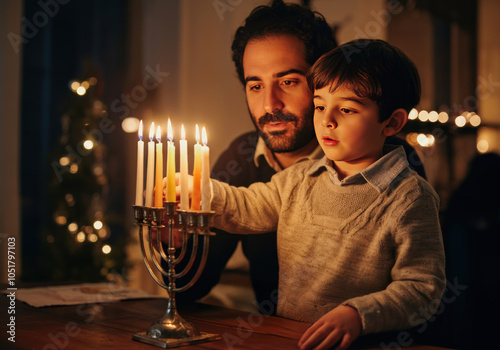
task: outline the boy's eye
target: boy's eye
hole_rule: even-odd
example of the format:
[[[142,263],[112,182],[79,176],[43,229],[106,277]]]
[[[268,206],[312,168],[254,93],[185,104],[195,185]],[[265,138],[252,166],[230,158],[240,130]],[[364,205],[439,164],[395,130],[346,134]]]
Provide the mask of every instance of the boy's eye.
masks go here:
[[[352,114],[354,111],[348,108],[341,108],[341,111],[346,114]]]
[[[324,111],[325,109],[325,107],[323,106],[315,106],[315,110],[319,111],[320,112]]]

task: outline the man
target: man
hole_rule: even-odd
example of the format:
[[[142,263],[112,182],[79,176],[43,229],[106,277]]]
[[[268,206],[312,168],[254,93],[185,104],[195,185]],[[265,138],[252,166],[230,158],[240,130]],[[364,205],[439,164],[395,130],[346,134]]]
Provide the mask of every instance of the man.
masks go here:
[[[316,140],[313,125],[313,96],[307,85],[306,76],[307,70],[323,54],[337,46],[333,33],[322,15],[295,4],[286,4],[276,0],[269,6],[260,6],[254,9],[243,25],[237,29],[232,46],[233,59],[239,78],[245,89],[248,108],[257,131],[247,133],[235,139],[219,158],[212,170],[212,176],[236,186],[248,186],[254,182],[268,182],[272,175],[302,160],[321,158],[323,153]],[[177,295],[178,302],[193,301],[204,296],[218,283],[221,273],[241,240],[244,255],[249,261],[251,279],[260,311],[267,314],[274,314],[277,300],[278,270],[276,232],[256,235],[235,235],[216,230],[217,235],[211,238],[209,256],[201,277],[193,287]],[[415,153],[409,159],[411,164],[417,164],[417,171],[423,175],[423,169]],[[194,275],[190,273],[177,281],[181,286]],[[387,142],[401,144],[402,140],[393,138]],[[178,271],[182,270],[183,266],[179,266]]]

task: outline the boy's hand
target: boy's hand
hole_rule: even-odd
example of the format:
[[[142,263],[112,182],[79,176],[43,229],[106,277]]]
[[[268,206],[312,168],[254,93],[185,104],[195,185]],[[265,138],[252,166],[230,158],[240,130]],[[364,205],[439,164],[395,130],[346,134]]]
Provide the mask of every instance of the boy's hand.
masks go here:
[[[158,246],[158,241],[157,237],[158,233],[158,230],[160,230],[161,237],[161,241],[166,245],[168,245],[169,241],[169,237],[168,228],[158,229],[152,226],[151,231],[151,238],[153,243],[153,247],[158,251],[160,251],[160,248]],[[173,231],[173,244],[176,249],[180,248],[182,246],[183,240],[183,233],[178,230],[174,228]]]
[[[349,306],[344,305],[340,305],[323,316],[310,327],[303,335],[299,341],[298,345],[301,350],[312,349],[320,350],[321,349],[328,349],[333,347],[337,350],[343,350],[348,348],[354,340],[358,338],[361,332],[362,325],[361,318],[357,310]]]

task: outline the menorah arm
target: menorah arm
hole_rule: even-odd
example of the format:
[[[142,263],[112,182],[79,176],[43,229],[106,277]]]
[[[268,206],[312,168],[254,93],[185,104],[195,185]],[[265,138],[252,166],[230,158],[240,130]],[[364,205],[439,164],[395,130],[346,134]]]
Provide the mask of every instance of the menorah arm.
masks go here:
[[[174,292],[182,292],[188,289],[196,283],[200,276],[205,266],[208,256],[209,244],[209,240],[210,236],[207,232],[204,236],[204,247],[202,255],[202,259],[195,275],[191,281],[189,283],[182,287],[176,288],[173,289]]]
[[[158,285],[167,290],[168,290],[168,286],[159,280],[153,271],[147,258],[147,256],[144,241],[144,239],[143,228],[141,224],[139,227],[139,238],[141,249],[143,260],[149,273]],[[151,251],[151,240],[150,242],[150,250],[151,256],[154,256],[154,252],[155,251]],[[150,226],[148,226],[148,236],[150,233]],[[163,269],[161,269],[162,274],[164,273]]]
[[[180,273],[174,274],[174,278],[178,278],[182,277],[187,274],[187,273],[191,268],[193,264],[197,254],[198,240],[198,234],[193,234],[193,241],[192,252],[189,260],[187,265],[185,267]],[[179,260],[180,262],[179,256],[174,262],[174,264],[177,264]]]

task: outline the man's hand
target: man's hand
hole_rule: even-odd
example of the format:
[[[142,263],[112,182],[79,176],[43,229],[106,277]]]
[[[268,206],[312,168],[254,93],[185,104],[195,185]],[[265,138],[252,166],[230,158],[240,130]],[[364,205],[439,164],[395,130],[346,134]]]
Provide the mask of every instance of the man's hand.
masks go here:
[[[340,305],[323,316],[310,327],[303,335],[299,341],[298,345],[301,350],[312,349],[318,350],[323,349],[328,349],[334,346],[338,350],[344,350],[348,348],[354,340],[358,338],[361,332],[362,326],[361,318],[357,310],[352,307],[344,305]]]

